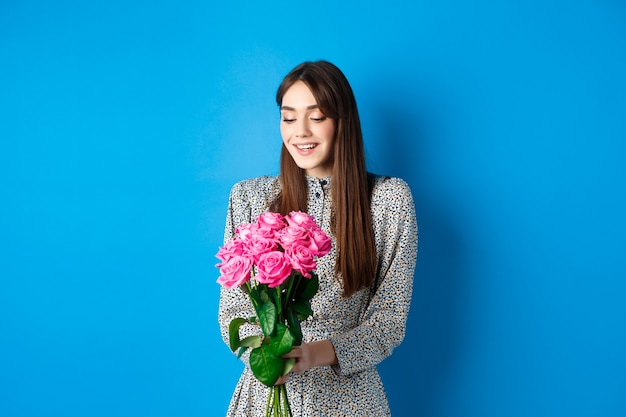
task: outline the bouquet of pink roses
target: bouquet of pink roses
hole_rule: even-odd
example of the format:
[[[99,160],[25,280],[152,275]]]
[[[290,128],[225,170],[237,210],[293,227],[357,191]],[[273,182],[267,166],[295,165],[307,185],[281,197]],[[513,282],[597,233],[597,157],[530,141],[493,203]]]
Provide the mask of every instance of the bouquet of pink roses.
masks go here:
[[[242,224],[235,229],[236,236],[220,248],[216,256],[221,262],[217,264],[221,274],[216,282],[229,289],[239,287],[248,295],[256,313],[255,317],[233,319],[229,326],[230,349],[234,352],[238,350],[238,358],[251,347],[249,359],[251,370],[257,379],[271,388],[266,409],[266,416],[291,416],[285,384],[275,386],[276,381],[290,371],[296,360],[292,358],[286,359],[281,357],[303,341],[300,323],[312,314],[310,302],[318,289],[319,281],[315,272],[317,259],[327,254],[331,248],[331,240],[310,215],[300,212],[292,212],[286,216],[271,212],[265,212],[256,218],[256,223]],[[259,325],[262,333],[241,339],[238,330],[244,323]]]

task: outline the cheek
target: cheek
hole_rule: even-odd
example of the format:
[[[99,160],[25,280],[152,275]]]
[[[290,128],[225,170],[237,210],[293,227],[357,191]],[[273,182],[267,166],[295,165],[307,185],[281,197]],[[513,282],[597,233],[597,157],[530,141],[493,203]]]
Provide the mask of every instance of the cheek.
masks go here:
[[[335,124],[333,123],[328,123],[323,125],[321,130],[320,131],[320,136],[322,136],[328,140],[332,140],[334,138],[335,132]]]
[[[283,140],[284,141],[286,141],[288,139],[289,135],[289,126],[282,123],[281,122],[280,129],[281,136]]]

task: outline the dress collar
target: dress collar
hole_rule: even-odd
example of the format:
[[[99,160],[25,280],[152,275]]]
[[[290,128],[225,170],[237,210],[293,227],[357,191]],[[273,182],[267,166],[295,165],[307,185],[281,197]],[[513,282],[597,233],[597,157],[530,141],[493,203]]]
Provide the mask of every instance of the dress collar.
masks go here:
[[[330,189],[331,181],[331,176],[324,177],[320,178],[313,176],[306,175],[307,183],[309,186],[313,186],[317,185],[326,190],[326,189]]]

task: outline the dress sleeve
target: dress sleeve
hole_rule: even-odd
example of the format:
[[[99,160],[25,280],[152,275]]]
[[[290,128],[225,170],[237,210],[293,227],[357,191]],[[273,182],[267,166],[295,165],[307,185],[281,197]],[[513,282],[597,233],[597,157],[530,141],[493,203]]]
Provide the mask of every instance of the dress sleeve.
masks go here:
[[[243,291],[239,288],[228,289],[221,286],[220,291],[218,318],[223,341],[229,346],[229,325],[232,319],[239,317],[247,319],[255,315],[254,310],[249,299]],[[227,214],[226,219],[224,237],[224,243],[228,242],[234,236],[236,227],[243,223],[248,223],[252,221],[252,213],[251,200],[247,194],[246,187],[241,183],[236,183],[231,190]],[[245,324],[241,327],[239,332],[241,338],[261,333],[259,326]],[[248,355],[247,353],[241,358],[248,367]]]
[[[374,195],[372,201],[373,218],[376,234],[379,262],[379,270],[373,294],[359,324],[355,328],[331,338],[339,364],[333,366],[334,372],[341,375],[348,375],[360,372],[376,365],[391,354],[394,348],[398,346],[404,338],[406,325],[412,294],[413,279],[417,253],[417,239],[418,235],[414,202],[408,185],[398,178],[387,180],[379,194]]]

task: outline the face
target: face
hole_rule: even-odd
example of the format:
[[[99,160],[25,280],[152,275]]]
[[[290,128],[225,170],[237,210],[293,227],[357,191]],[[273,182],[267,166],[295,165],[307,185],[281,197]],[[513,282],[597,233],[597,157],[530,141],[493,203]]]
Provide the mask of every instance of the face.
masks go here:
[[[332,171],[332,153],[335,130],[335,121],[321,112],[313,95],[308,87],[301,81],[296,81],[285,93],[282,100],[280,129],[284,144],[298,167],[305,170],[306,174],[317,177],[325,177],[330,175]]]

